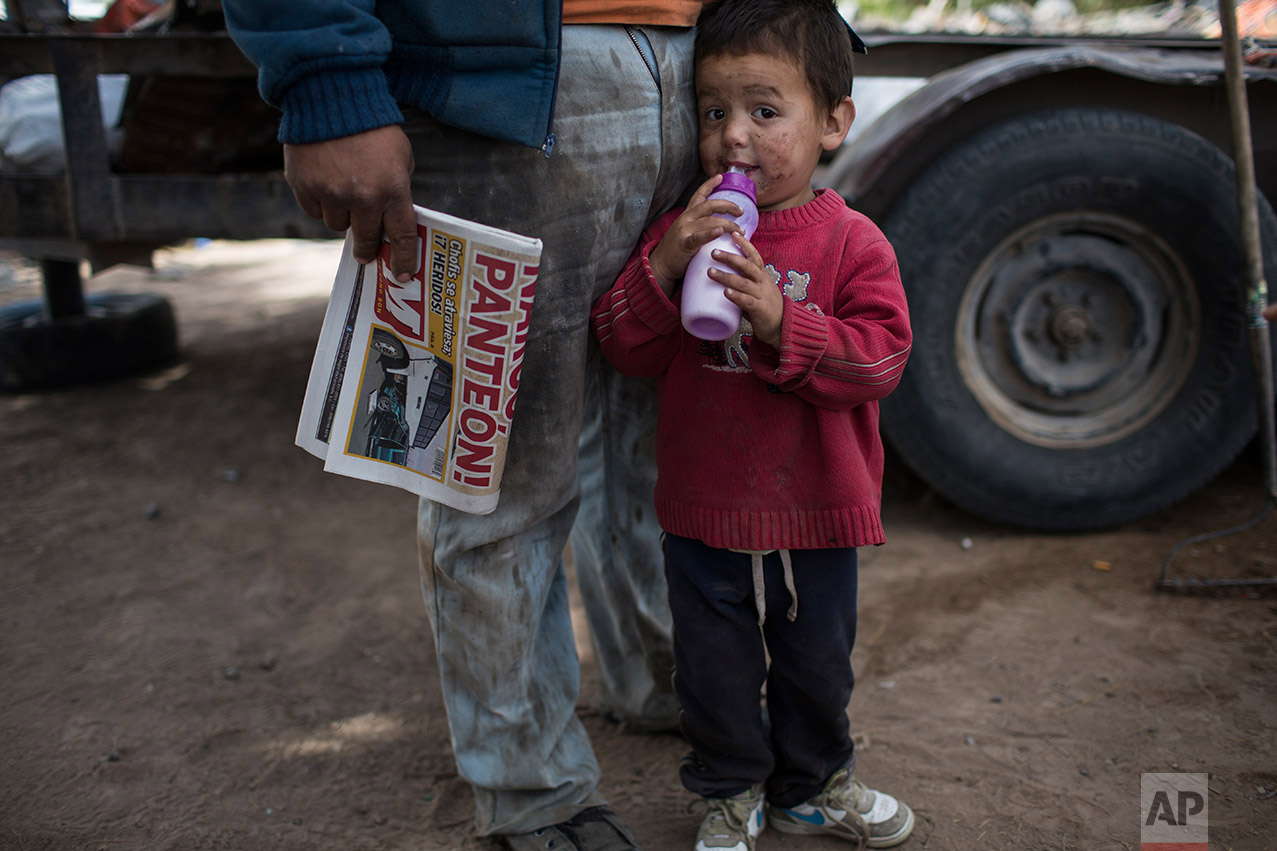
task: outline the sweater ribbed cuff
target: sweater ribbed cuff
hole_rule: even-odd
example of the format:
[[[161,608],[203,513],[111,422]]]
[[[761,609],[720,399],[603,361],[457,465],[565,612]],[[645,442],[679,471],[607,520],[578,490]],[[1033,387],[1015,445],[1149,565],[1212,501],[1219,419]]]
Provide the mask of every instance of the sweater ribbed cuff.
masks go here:
[[[673,333],[680,324],[680,316],[677,307],[665,294],[651,272],[650,263],[650,253],[656,243],[652,243],[641,250],[641,263],[628,266],[622,278],[629,306],[638,318],[654,333],[661,336]]]
[[[791,390],[806,383],[827,346],[828,340],[827,320],[823,315],[805,308],[786,297],[782,322],[779,356],[773,369],[767,362],[770,358],[764,359],[754,366],[755,373],[784,390]]]
[[[302,77],[287,90],[281,99],[283,114],[278,139],[285,144],[305,144],[330,140],[402,122],[403,116],[389,90],[385,76],[380,67],[323,71]]]

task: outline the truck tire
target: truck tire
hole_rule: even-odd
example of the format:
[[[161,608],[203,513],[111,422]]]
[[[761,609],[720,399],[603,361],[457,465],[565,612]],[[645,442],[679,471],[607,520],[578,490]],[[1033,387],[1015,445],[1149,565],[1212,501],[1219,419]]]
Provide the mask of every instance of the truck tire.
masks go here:
[[[401,369],[407,366],[409,362],[409,356],[406,346],[394,333],[378,328],[373,328],[370,344],[370,348],[378,353],[382,360],[383,366],[388,369]]]
[[[152,294],[102,293],[85,297],[85,314],[50,320],[42,302],[22,302],[0,307],[0,391],[12,393],[39,390],[111,379],[171,365],[178,358],[177,327],[172,307],[166,299]]]
[[[938,492],[961,507],[1001,523],[1047,530],[1095,529],[1121,524],[1165,508],[1195,491],[1232,463],[1258,429],[1246,314],[1244,270],[1232,161],[1220,150],[1182,127],[1135,113],[1079,107],[1026,115],[997,126],[943,154],[903,193],[884,219],[884,230],[896,249],[910,306],[915,344],[902,383],[882,405],[883,431],[904,462]],[[1260,219],[1267,277],[1272,280],[1277,220],[1261,196]]]

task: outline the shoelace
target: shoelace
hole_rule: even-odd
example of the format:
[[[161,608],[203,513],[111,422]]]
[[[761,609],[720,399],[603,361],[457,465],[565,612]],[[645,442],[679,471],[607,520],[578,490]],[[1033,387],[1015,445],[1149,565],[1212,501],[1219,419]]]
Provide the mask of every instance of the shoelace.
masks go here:
[[[844,775],[826,789],[826,803],[855,816],[856,821],[860,828],[856,847],[857,851],[865,848],[870,834],[871,827],[864,819],[858,806],[858,799],[867,790],[859,781],[850,780]]]
[[[750,817],[758,801],[754,799],[719,798],[707,800],[711,834],[729,836],[735,833],[747,833]],[[722,823],[722,830],[717,826]]]

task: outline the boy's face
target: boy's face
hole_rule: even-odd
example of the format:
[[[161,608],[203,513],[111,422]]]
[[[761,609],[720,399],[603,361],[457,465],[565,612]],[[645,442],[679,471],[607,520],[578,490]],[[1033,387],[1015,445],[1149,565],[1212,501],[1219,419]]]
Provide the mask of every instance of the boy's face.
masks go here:
[[[816,102],[800,64],[768,54],[752,53],[744,55],[715,55],[696,61],[696,87],[700,126],[699,154],[706,175],[724,173],[730,165],[741,166],[756,185],[758,206],[762,210],[779,210],[801,205],[815,197],[810,182],[822,150],[832,150],[842,143],[854,117],[854,104],[846,97],[832,112]]]

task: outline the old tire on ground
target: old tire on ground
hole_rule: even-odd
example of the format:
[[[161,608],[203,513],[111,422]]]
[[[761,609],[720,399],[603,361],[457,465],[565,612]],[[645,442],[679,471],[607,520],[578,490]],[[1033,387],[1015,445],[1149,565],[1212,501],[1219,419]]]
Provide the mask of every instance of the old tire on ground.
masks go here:
[[[1244,304],[1244,271],[1232,163],[1218,148],[1178,126],[1133,113],[1095,109],[1069,109],[1024,116],[995,127],[945,154],[916,180],[884,219],[884,229],[896,247],[916,338],[902,385],[883,404],[883,431],[907,464],[946,498],[989,519],[1030,528],[1072,530],[1115,526],[1171,505],[1206,483],[1233,461],[1257,430],[1256,401]],[[1260,215],[1267,278],[1273,277],[1277,221],[1262,197]]]
[[[49,319],[42,302],[23,302],[0,307],[0,391],[15,392],[44,389],[116,378],[170,365],[178,358],[177,323],[169,301],[154,294],[104,293],[86,296],[84,315]]]

